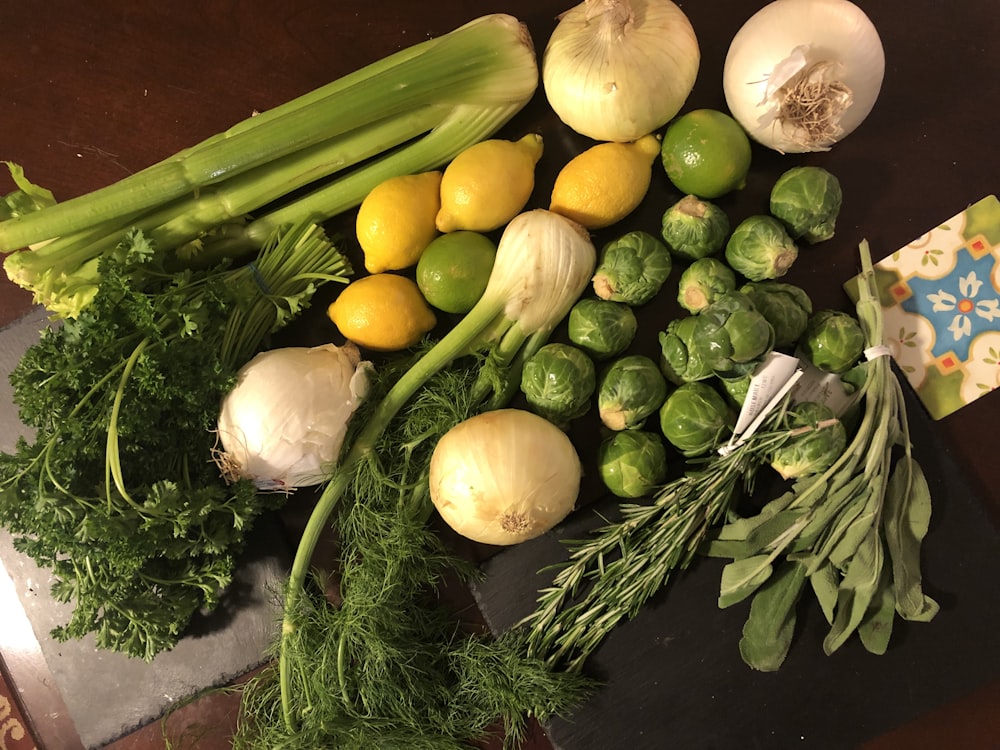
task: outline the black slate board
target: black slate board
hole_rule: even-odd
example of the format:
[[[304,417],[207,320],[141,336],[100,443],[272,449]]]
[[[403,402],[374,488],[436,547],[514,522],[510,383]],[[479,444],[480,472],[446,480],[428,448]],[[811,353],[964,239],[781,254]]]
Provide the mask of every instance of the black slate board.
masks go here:
[[[799,603],[797,637],[782,668],[776,673],[754,672],[741,661],[737,646],[749,608],[749,601],[722,610],[716,607],[722,560],[703,558],[673,580],[635,619],[620,626],[591,658],[586,670],[607,685],[567,720],[555,720],[545,729],[557,750],[684,748],[688,750],[768,749],[841,750],[855,746],[1000,677],[1000,596],[1000,539],[981,499],[972,491],[920,407],[908,393],[908,405],[917,456],[928,477],[934,501],[931,529],[924,545],[925,590],[941,604],[941,611],[931,623],[909,623],[896,618],[888,652],[878,657],[865,651],[855,636],[831,657],[824,656],[822,642],[828,627],[813,596],[807,592]],[[574,513],[559,529],[537,540],[501,551],[484,565],[486,576],[474,592],[490,627],[498,633],[531,612],[537,590],[550,580],[541,570],[566,558],[560,538],[576,538],[601,523],[595,512],[614,515],[615,500],[607,498]]]

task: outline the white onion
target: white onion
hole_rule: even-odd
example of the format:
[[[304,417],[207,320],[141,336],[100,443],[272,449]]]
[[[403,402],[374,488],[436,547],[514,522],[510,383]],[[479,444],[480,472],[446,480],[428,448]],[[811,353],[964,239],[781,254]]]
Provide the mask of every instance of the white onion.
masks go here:
[[[341,347],[328,344],[315,347],[286,347],[259,353],[238,372],[236,386],[224,397],[218,421],[218,435],[223,449],[216,459],[228,479],[252,479],[261,490],[286,490],[318,484],[328,477],[338,458],[350,418],[367,392],[371,364],[360,360],[360,352],[352,343]]]
[[[877,31],[865,12],[848,0],[775,0],[754,14],[733,37],[724,65],[723,86],[729,111],[757,142],[783,153],[825,151],[854,131],[871,112],[881,89],[885,66],[884,51]]]
[[[598,141],[631,142],[656,130],[677,114],[693,88],[700,63],[700,51],[695,33],[686,15],[671,0],[586,0],[561,15],[543,54],[542,77],[545,94],[551,107],[564,123],[577,132]]]
[[[565,518],[575,505],[581,481],[581,463],[574,447],[565,433],[543,417],[524,410],[510,408],[486,412],[459,423],[443,436],[433,452],[429,472],[429,482],[431,498],[440,515],[455,531],[469,539],[486,544],[509,545],[529,540],[543,534]]]

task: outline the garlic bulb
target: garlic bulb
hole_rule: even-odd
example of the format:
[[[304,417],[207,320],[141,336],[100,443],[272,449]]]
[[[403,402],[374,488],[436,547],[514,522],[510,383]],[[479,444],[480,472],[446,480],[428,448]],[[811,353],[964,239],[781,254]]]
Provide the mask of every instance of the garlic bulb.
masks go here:
[[[542,82],[547,100],[560,119],[576,132],[599,141],[631,142],[656,130],[678,113],[694,86],[700,62],[700,51],[695,33],[686,15],[671,0],[586,0],[562,15],[545,49],[542,62]]]
[[[783,153],[826,151],[857,128],[873,109],[881,87],[885,68],[884,51],[877,31],[865,12],[848,0],[775,0],[754,14],[733,37],[724,65],[723,86],[729,111],[755,141]]]

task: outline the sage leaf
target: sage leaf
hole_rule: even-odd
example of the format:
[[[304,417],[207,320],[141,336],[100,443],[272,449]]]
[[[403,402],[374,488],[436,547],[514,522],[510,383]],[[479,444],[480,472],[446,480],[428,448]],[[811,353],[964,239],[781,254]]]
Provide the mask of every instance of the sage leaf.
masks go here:
[[[766,523],[795,499],[795,493],[790,491],[769,502],[755,515],[739,518],[723,525],[713,532],[708,542],[703,545],[701,552],[709,556],[737,559],[747,557],[760,551],[756,549],[746,553],[741,552],[753,544],[749,540],[753,530]]]
[[[800,534],[796,545],[798,549],[812,549],[827,532],[834,519],[844,508],[852,505],[867,494],[868,486],[866,479],[863,475],[858,475],[842,487],[829,493],[820,505],[814,508],[809,522]]]
[[[721,539],[712,540],[703,547],[704,552],[710,556],[721,557],[728,557],[735,560],[743,559],[770,551],[772,543],[790,536],[794,537],[797,532],[793,527],[803,525],[802,520],[808,509],[792,508],[785,510],[781,510],[767,516],[759,515],[752,518],[756,522],[743,539]]]
[[[867,615],[858,627],[858,635],[864,647],[871,653],[878,655],[882,655],[886,652],[891,636],[895,612],[895,595],[889,566],[883,566],[879,580],[878,588],[872,604]]]
[[[765,554],[739,560],[727,564],[722,571],[720,593],[718,604],[719,608],[725,608],[745,599],[756,591],[758,587],[768,579],[772,572],[772,556]]]
[[[812,589],[828,623],[832,624],[837,602],[840,576],[836,568],[828,561],[823,561],[813,570],[813,561],[804,562],[807,566],[807,571]]]
[[[897,611],[904,619],[929,622],[938,612],[939,604],[923,593],[920,559],[921,543],[929,528],[931,513],[931,493],[925,476],[918,462],[909,457],[905,457],[899,461],[892,474],[887,489],[883,522],[887,549],[892,562],[893,577]]]
[[[779,567],[753,598],[749,616],[744,626],[739,646],[741,655],[745,663],[755,669],[766,672],[777,671],[786,657],[794,635],[796,620],[796,605],[800,597],[806,577],[805,568],[801,563],[791,561]]]
[[[884,558],[882,543],[876,527],[871,527],[848,564],[844,577],[839,586],[837,604],[832,626],[823,643],[824,652],[829,655],[836,651],[849,637],[858,626],[864,617],[877,589]]]
[[[767,522],[759,525],[750,535],[748,541],[753,546],[761,550],[771,550],[775,544],[783,548],[788,546],[788,537],[794,538],[809,520],[806,516],[808,509],[792,508],[778,513]]]
[[[819,554],[829,557],[831,563],[843,571],[850,564],[860,546],[876,526],[876,520],[880,498],[873,492],[864,505],[860,504],[840,519],[838,524],[830,530],[830,534]]]

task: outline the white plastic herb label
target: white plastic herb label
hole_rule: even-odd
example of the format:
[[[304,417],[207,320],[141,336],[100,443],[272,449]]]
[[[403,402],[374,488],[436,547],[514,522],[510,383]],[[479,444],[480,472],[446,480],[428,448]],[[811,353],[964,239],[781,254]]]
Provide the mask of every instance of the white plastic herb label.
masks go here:
[[[796,385],[792,395],[793,404],[809,401],[824,404],[838,417],[842,416],[853,404],[857,398],[857,393],[848,393],[843,382],[838,374],[825,372],[816,367],[804,357],[797,360],[803,374]]]
[[[848,393],[840,377],[836,374],[823,371],[816,367],[804,357],[796,357],[773,351],[759,365],[752,376],[730,440],[719,449],[720,453],[726,454],[753,434],[770,411],[791,391],[791,403],[816,402],[826,405],[838,417],[842,416],[857,398],[857,394]]]

